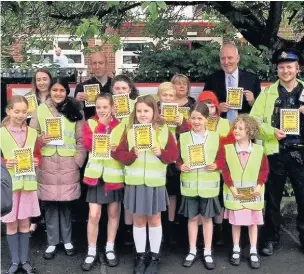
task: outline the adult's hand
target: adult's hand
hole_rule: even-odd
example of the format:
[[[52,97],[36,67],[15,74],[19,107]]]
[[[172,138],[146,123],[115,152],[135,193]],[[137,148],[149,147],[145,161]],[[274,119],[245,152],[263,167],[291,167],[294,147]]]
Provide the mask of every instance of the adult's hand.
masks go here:
[[[246,100],[249,104],[251,106],[253,105],[255,100],[253,92],[252,92],[248,90],[244,90],[243,92],[245,96]]]
[[[88,95],[86,93],[82,92],[78,92],[76,96],[76,99],[79,101],[84,101],[88,99]]]
[[[286,133],[283,131],[279,129],[275,128],[274,133],[275,136],[277,140],[282,140],[280,139],[286,138]]]
[[[219,104],[219,111],[222,112],[228,112],[230,109],[229,103],[228,105],[226,102],[223,102]]]

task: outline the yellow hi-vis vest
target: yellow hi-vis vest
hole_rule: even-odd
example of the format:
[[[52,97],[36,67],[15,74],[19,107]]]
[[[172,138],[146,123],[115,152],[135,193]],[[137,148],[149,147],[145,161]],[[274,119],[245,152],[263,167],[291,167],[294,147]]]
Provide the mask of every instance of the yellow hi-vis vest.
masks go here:
[[[145,185],[149,187],[156,187],[165,186],[166,182],[166,178],[167,164],[162,163],[158,157],[153,154],[152,150],[148,150],[146,151],[139,151],[139,154],[136,160],[130,165],[125,167],[125,183],[128,185]],[[168,140],[169,133],[168,126],[164,125],[156,131],[152,129],[153,144],[160,147],[162,150],[166,147]],[[134,136],[133,129],[129,129],[127,135],[129,151],[134,147]]]
[[[57,152],[60,156],[65,157],[70,157],[75,156],[76,152],[76,141],[75,136],[76,126],[76,122],[70,122],[66,117],[62,116],[63,120],[64,132],[64,143],[65,144],[56,146],[57,145],[47,145],[49,144],[44,145],[41,149],[41,154],[44,156],[51,156],[55,154]],[[45,119],[47,118],[51,118],[54,116],[53,115],[48,107],[45,103],[39,105],[37,109],[37,113],[38,121],[40,125],[41,131],[45,131]]]
[[[9,168],[8,170],[11,176],[12,180],[12,185],[13,191],[23,190],[26,191],[33,191],[37,190],[38,185],[36,175],[31,175],[15,176],[15,168]],[[15,149],[20,149],[20,148],[12,136],[9,132],[5,127],[1,127],[1,140],[2,146],[1,148],[4,158],[9,159],[15,159],[13,151]],[[36,130],[29,127],[27,127],[27,136],[24,148],[31,148],[34,153],[36,141],[38,135]]]
[[[221,137],[225,137],[229,134],[230,130],[230,126],[229,121],[228,119],[220,118],[217,126],[216,132],[218,132]]]
[[[226,156],[226,161],[229,168],[234,187],[238,188],[247,187],[256,187],[264,151],[262,145],[252,144],[252,150],[250,154],[246,165],[244,169],[242,167],[235,148],[234,144],[224,145]],[[245,209],[258,210],[262,210],[264,206],[264,194],[265,188],[263,184],[260,196],[254,201],[248,201],[244,202],[245,200],[241,201],[233,197],[232,193],[225,183],[224,188],[224,203],[226,208],[230,210],[238,210]]]
[[[210,198],[215,197],[219,195],[220,185],[220,173],[217,171],[205,171],[202,167],[197,169],[193,169],[188,172],[181,172],[181,195],[189,197],[194,197],[199,196],[205,198]],[[207,164],[211,164],[215,162],[219,147],[219,133],[209,131],[204,145],[206,161]],[[184,164],[189,164],[189,157],[188,152],[187,145],[194,144],[193,139],[191,132],[187,132],[180,135],[180,139],[181,157]]]
[[[84,176],[88,178],[97,179],[102,177],[105,182],[110,183],[120,183],[124,182],[124,180],[123,165],[117,161],[112,158],[108,160],[96,159],[92,158],[92,154],[90,151],[88,162],[86,166]],[[88,122],[90,128],[93,134],[98,124],[98,122],[92,119],[89,119]],[[112,139],[112,132],[111,135],[111,144],[118,146],[120,140],[116,141]]]

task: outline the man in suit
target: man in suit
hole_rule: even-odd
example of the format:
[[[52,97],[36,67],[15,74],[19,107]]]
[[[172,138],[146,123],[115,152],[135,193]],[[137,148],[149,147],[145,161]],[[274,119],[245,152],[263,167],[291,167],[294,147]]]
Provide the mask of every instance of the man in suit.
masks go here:
[[[84,86],[87,85],[95,84],[99,84],[100,92],[111,92],[111,80],[113,79],[108,76],[107,65],[107,59],[103,52],[96,52],[92,54],[91,53],[89,62],[91,70],[93,77],[89,79],[84,82],[77,85],[75,91],[75,95],[74,95],[77,100],[83,102],[88,99],[87,98],[87,94],[84,93]],[[84,105],[84,110],[85,118],[86,120],[93,116],[95,113],[95,107],[85,107]]]
[[[237,47],[232,43],[227,43],[222,46],[220,53],[220,62],[222,70],[216,72],[210,75],[207,80],[204,87],[205,92],[206,90],[215,92],[220,102],[219,109],[222,114],[222,117],[226,118],[230,121],[233,122],[238,114],[239,113],[249,113],[252,106],[255,100],[261,91],[260,82],[259,78],[255,74],[245,71],[239,70],[238,65],[240,58]],[[227,91],[227,87],[242,87],[244,90],[244,98],[241,110],[230,109],[229,105],[226,103]]]

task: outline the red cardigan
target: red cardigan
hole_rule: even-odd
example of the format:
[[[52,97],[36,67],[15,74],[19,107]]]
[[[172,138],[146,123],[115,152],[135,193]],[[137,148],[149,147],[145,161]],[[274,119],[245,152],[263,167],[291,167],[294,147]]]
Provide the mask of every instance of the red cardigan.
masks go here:
[[[92,151],[92,145],[93,133],[96,133],[104,134],[106,133],[110,134],[113,129],[119,124],[119,120],[117,118],[113,117],[108,126],[109,128],[108,132],[105,131],[107,127],[103,124],[99,122],[99,118],[96,114],[95,116],[90,119],[92,119],[98,122],[98,124],[95,129],[92,133],[91,128],[90,129],[88,121],[84,124],[83,131],[83,144],[85,148],[89,151]],[[123,182],[119,182],[120,184],[117,183],[113,184],[105,182],[105,187],[106,191],[110,190],[114,190],[118,189],[123,188]],[[86,177],[85,176],[83,182],[89,185],[97,185],[98,179],[94,179]],[[112,151],[111,154],[113,153]]]
[[[233,186],[233,182],[231,177],[229,168],[226,161],[226,156],[224,146],[224,144],[228,144],[231,142],[224,141],[220,147],[220,148],[216,162],[218,170],[222,170],[222,175],[225,183],[228,187],[232,187]],[[265,184],[266,181],[268,176],[269,171],[269,167],[267,157],[264,153],[262,160],[260,169],[257,183],[261,185]]]
[[[125,165],[130,165],[137,159],[137,155],[135,153],[133,147],[130,152],[128,146],[127,136],[126,132],[125,132],[120,144],[119,145],[116,150],[116,151],[112,153],[112,157]],[[161,149],[161,154],[158,158],[165,164],[169,164],[172,163],[177,160],[178,155],[178,151],[176,143],[174,138],[172,134],[169,132],[167,145],[166,145],[165,149]]]

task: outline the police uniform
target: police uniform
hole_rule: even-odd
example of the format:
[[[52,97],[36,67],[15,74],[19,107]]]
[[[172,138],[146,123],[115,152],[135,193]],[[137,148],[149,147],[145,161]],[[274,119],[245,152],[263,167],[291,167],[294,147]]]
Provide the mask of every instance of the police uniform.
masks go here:
[[[274,137],[274,128],[280,129],[280,116],[281,109],[299,109],[304,103],[304,82],[297,79],[297,84],[290,93],[281,85],[279,80],[268,87],[260,94],[255,103],[250,114],[259,120],[261,124],[261,138],[264,144],[265,150],[268,156],[270,171],[266,187],[266,201],[265,218],[264,235],[265,245],[262,251],[263,255],[273,255],[273,248],[280,242],[280,227],[281,221],[280,206],[287,177],[289,177],[293,187],[298,208],[297,227],[301,244],[304,250],[304,153],[304,116],[300,111],[300,134],[296,135],[291,135],[286,132],[286,137],[279,141]],[[291,62],[296,61],[303,64],[303,56],[296,50],[291,49],[289,50],[276,52],[273,57],[273,61],[277,64],[284,62]]]

